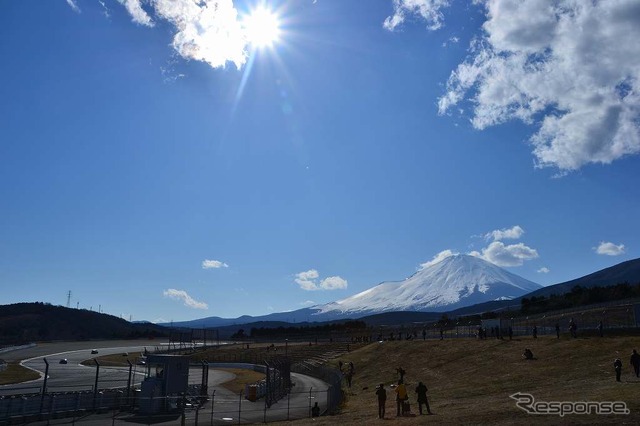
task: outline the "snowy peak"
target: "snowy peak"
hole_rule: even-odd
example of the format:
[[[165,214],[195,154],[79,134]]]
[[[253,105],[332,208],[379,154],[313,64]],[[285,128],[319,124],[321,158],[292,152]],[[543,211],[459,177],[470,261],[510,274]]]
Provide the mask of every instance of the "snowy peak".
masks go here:
[[[527,280],[479,258],[467,255],[456,255],[446,258],[438,263],[422,269],[403,281],[393,282],[385,282],[348,298],[324,305],[317,306],[319,314],[365,314],[392,311],[445,311],[484,302],[501,299],[511,299],[541,288],[539,284]]]

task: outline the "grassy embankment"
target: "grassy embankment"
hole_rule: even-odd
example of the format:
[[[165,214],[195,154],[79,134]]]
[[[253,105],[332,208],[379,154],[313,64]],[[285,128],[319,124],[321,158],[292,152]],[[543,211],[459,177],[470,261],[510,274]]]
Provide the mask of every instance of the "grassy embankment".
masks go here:
[[[374,390],[379,383],[384,383],[387,389],[386,420],[408,425],[429,423],[446,424],[593,424],[611,423],[620,424],[640,424],[640,380],[633,375],[629,357],[633,348],[640,349],[640,338],[635,336],[560,338],[542,336],[535,340],[529,336],[512,340],[483,340],[465,339],[401,341],[374,343],[351,352],[348,357],[341,357],[342,362],[354,361],[356,372],[351,389],[345,389],[346,399],[339,415],[299,421],[297,424],[332,425],[338,422],[343,426],[366,424],[377,421],[377,402]],[[515,400],[509,396],[518,392],[530,393],[537,401],[624,401],[631,413],[627,415],[567,415],[561,418],[557,415],[530,415],[515,406]],[[420,380],[426,383],[433,416],[396,417],[395,395],[391,386],[399,379],[395,369],[400,366],[407,371],[405,377],[414,415],[418,413],[414,389]],[[620,357],[624,364],[621,384],[615,381],[613,359]],[[530,348],[537,359],[527,362],[521,356],[525,347]]]

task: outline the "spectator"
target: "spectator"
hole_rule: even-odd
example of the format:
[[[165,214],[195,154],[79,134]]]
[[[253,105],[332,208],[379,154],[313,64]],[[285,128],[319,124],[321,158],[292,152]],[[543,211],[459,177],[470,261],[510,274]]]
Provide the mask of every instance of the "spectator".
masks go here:
[[[378,400],[378,415],[380,419],[383,419],[385,415],[385,411],[386,399],[387,396],[386,391],[384,388],[384,384],[382,382],[377,388],[376,393]]]
[[[417,396],[417,400],[419,411],[421,415],[423,414],[422,409],[422,404],[425,404],[426,408],[428,414],[432,414],[428,401],[427,396],[427,387],[420,381],[418,385],[415,390]]]
[[[634,348],[630,359],[631,366],[632,365],[633,366],[636,377],[640,377],[640,356]]]
[[[614,360],[614,366],[616,377],[616,381],[619,382],[621,381],[620,378],[621,377],[622,363],[620,359],[618,358]]]
[[[396,394],[397,412],[397,417],[401,416],[402,410],[402,404],[406,401],[408,400],[408,396],[406,388],[402,380],[399,380],[397,386],[395,390]]]

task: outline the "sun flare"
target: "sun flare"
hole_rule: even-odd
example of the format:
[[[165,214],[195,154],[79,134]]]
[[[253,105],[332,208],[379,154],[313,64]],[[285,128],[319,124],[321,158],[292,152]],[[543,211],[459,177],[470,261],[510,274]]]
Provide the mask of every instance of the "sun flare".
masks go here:
[[[243,21],[243,25],[247,42],[257,48],[270,47],[279,40],[280,34],[280,23],[277,15],[272,11],[264,7],[259,7],[251,12]]]

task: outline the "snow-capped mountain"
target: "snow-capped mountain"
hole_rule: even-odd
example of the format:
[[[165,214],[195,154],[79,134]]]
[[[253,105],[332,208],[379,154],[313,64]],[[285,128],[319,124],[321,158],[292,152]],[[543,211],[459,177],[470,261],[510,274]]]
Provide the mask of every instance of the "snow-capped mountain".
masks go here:
[[[541,288],[540,285],[516,275],[479,258],[467,255],[454,255],[423,269],[403,281],[393,282],[385,282],[355,295],[335,302],[312,307],[318,316],[341,315],[351,316],[394,311],[425,311],[440,312],[489,301],[511,299]]]

